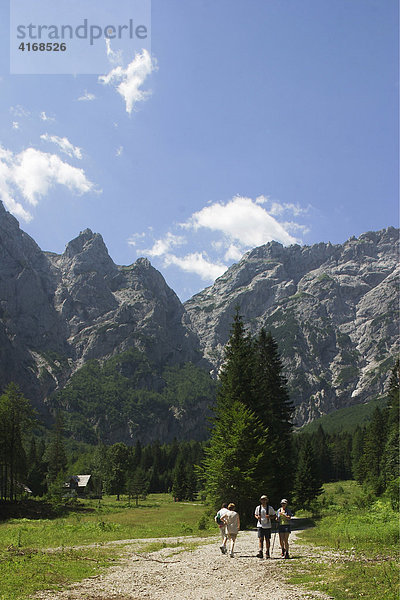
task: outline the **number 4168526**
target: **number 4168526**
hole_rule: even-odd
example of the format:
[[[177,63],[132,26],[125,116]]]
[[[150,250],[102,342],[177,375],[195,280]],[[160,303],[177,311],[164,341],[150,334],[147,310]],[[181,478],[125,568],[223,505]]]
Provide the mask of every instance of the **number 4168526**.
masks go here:
[[[55,42],[53,43],[49,42],[45,43],[43,42],[39,43],[21,42],[18,49],[22,51],[35,51],[33,52],[40,51],[40,52],[47,51],[66,51],[67,47],[65,43],[61,43]]]

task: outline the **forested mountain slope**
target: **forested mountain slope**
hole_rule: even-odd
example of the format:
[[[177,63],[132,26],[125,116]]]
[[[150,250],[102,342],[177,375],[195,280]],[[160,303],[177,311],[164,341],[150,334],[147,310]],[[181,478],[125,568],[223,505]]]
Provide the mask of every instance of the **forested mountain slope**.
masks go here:
[[[101,236],[87,229],[69,243],[62,255],[42,251],[31,237],[21,230],[17,221],[0,203],[0,389],[14,380],[48,421],[58,404],[71,413],[78,432],[79,414],[84,420],[88,413],[87,390],[79,393],[80,369],[92,365],[90,373],[99,370],[110,396],[99,386],[96,404],[106,414],[109,401],[110,411],[107,423],[97,413],[92,415],[92,424],[109,440],[134,439],[139,430],[147,442],[151,437],[152,410],[161,405],[154,433],[166,439],[192,431],[204,436],[212,386],[201,374],[202,369],[216,377],[236,305],[253,335],[263,326],[276,337],[286,370],[292,400],[296,406],[296,423],[301,424],[341,407],[365,401],[383,393],[399,342],[396,276],[398,261],[398,231],[393,228],[364,234],[341,245],[324,244],[284,247],[274,241],[249,252],[210,287],[199,293],[183,305],[158,271],[143,257],[130,266],[118,266],[111,259]],[[181,380],[187,364],[196,366],[196,398],[191,393],[185,410]],[[175,401],[168,389],[167,372],[176,366],[180,388],[179,401]],[[110,363],[116,370],[113,384],[109,373]],[[127,414],[136,416],[129,426],[128,417],[121,423]],[[148,394],[161,394],[154,402]],[[179,384],[169,382],[171,391]],[[135,356],[128,367],[126,358]],[[118,385],[125,391],[118,397]]]

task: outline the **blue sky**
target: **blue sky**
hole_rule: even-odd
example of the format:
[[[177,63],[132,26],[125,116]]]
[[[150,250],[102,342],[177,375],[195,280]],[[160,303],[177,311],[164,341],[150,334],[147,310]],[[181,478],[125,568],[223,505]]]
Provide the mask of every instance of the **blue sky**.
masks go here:
[[[153,0],[151,7],[151,51],[100,39],[96,48],[104,57],[105,70],[95,74],[10,75],[10,42],[9,9],[6,2],[1,3],[0,104],[0,198],[42,249],[61,253],[68,242],[86,228],[101,233],[115,263],[128,265],[146,255],[183,300],[208,285],[247,250],[274,239],[285,244],[341,243],[353,235],[398,224],[398,2],[391,0]],[[115,17],[111,0],[97,0],[103,14]],[[83,15],[86,0],[78,2]],[[61,8],[72,1],[58,0]]]

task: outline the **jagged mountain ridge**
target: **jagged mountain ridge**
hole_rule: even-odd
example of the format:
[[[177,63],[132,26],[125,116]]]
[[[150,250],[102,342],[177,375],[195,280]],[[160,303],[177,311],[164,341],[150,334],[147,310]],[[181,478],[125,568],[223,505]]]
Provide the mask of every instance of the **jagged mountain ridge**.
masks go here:
[[[230,325],[235,306],[239,305],[240,311],[253,334],[263,326],[271,331],[278,341],[287,375],[292,399],[296,406],[295,422],[302,424],[338,408],[365,401],[383,393],[393,358],[399,350],[398,305],[398,231],[392,227],[378,232],[369,232],[339,245],[321,243],[311,246],[296,245],[285,247],[274,241],[249,252],[226,272],[211,286],[184,303],[194,329],[200,338],[204,355],[218,368],[223,359],[223,348],[228,338]]]
[[[63,254],[43,252],[0,203],[0,388],[15,380],[43,413],[54,390],[62,389],[76,370],[93,358],[103,361],[132,347],[142,351],[154,365],[161,366],[192,362],[216,373],[221,363],[235,305],[239,304],[244,319],[254,334],[262,325],[272,330],[279,343],[296,409],[296,420],[299,425],[342,406],[367,400],[383,391],[393,356],[398,349],[395,271],[398,260],[398,231],[393,228],[365,234],[342,245],[320,244],[309,247],[292,246],[287,248],[273,242],[249,252],[210,287],[183,304],[148,260],[141,257],[131,266],[118,266],[111,259],[101,236],[87,229],[68,244]]]
[[[41,251],[33,239],[21,230],[17,220],[5,210],[0,202],[0,385],[2,390],[9,381],[16,381],[43,413],[49,397],[55,390],[63,388],[73,373],[90,359],[103,360],[132,348],[142,351],[156,367],[191,362],[200,366],[203,361],[197,336],[185,325],[186,313],[181,302],[159,272],[144,257],[127,267],[114,265],[101,236],[86,230],[68,244],[62,255]]]

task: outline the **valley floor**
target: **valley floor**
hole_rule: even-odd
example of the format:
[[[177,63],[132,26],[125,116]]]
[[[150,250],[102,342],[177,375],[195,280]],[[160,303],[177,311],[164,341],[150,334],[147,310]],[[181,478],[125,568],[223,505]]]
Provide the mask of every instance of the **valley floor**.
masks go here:
[[[281,560],[278,533],[275,540],[271,560],[256,558],[257,542],[256,531],[244,531],[239,533],[236,544],[234,559],[220,553],[219,538],[167,538],[155,540],[128,540],[113,543],[118,554],[123,553],[119,563],[99,576],[82,581],[60,592],[41,592],[34,596],[35,600],[117,600],[216,600],[233,598],[237,600],[284,600],[329,599],[327,595],[320,592],[311,592],[285,582],[294,567],[298,568],[300,562],[311,560],[336,561],[336,553],[308,547],[296,538],[296,532],[291,533],[291,560]],[[147,553],[138,552],[151,542],[165,542],[168,546],[155,552]],[[188,543],[196,543],[193,550],[187,550]]]

